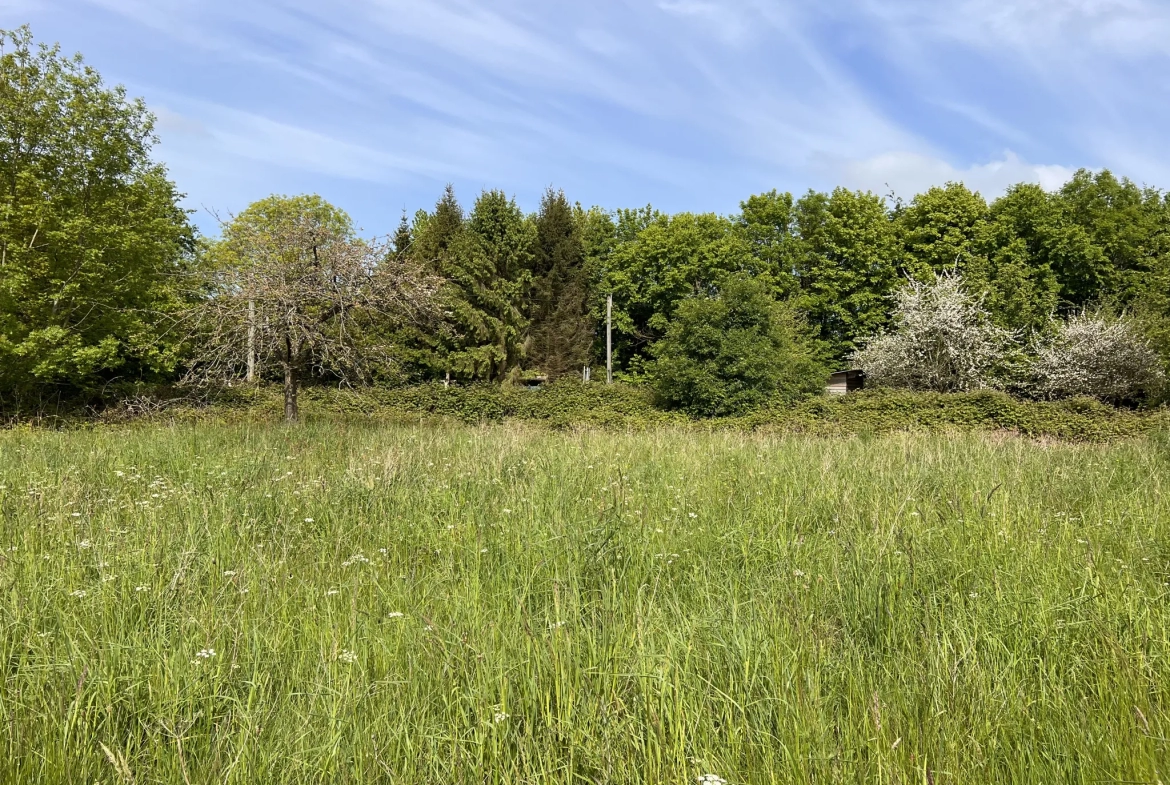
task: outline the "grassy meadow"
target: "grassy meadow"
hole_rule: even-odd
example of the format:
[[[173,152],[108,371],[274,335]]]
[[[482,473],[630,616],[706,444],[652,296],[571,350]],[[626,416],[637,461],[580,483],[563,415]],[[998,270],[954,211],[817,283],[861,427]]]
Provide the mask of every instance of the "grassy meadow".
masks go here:
[[[822,438],[681,430],[555,432],[523,425],[374,425],[316,422],[289,429],[261,424],[114,427],[57,432],[15,428],[0,434],[0,783],[693,783],[708,773],[730,783],[1170,782],[1170,446],[1156,437],[1098,445],[1047,443],[978,434]]]

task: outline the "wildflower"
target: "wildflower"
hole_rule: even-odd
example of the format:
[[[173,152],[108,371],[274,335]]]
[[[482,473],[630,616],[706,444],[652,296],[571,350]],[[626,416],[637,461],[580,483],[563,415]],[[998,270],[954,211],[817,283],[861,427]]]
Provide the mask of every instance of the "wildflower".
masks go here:
[[[141,586],[136,586],[134,590],[136,593],[146,591],[148,591],[149,587],[144,585],[139,585]]]
[[[81,517],[81,513],[79,512],[73,512],[72,514],[71,512],[71,517]]]
[[[700,785],[727,785],[727,781],[718,775],[712,774],[706,774],[699,776],[697,780]]]
[[[404,613],[395,611],[396,612],[390,612],[386,614],[387,618],[402,618],[404,615]]]
[[[496,724],[502,723],[508,719],[510,715],[502,711],[498,711],[493,714],[493,722]]]
[[[802,577],[806,574],[804,572],[798,569],[794,569],[796,570],[793,570],[793,576],[796,577]]]
[[[87,596],[87,591],[79,589],[74,591],[70,593],[70,597],[71,596],[79,598],[83,598]]]
[[[91,547],[91,542],[87,539],[83,539],[78,543],[78,547],[82,549],[87,549]]]
[[[311,517],[307,517],[303,519],[305,523],[313,523],[314,519]]]
[[[326,596],[330,596],[337,595],[340,593],[338,589],[331,589],[326,592]]]
[[[694,519],[698,517],[696,513],[691,512],[687,514],[689,518]]]
[[[355,652],[348,650],[342,650],[338,655],[337,659],[344,662],[351,664],[356,662],[358,658]]]
[[[209,659],[216,656],[216,651],[212,648],[206,648],[208,649],[203,649],[197,652],[195,656],[199,659]]]
[[[223,572],[223,576],[228,577],[233,577],[238,573],[234,570],[227,570]]]
[[[386,548],[380,548],[379,551],[382,555],[387,555],[388,553],[388,549]]]
[[[117,576],[115,575],[107,575],[102,578],[102,583],[109,582],[115,580],[116,580]]]

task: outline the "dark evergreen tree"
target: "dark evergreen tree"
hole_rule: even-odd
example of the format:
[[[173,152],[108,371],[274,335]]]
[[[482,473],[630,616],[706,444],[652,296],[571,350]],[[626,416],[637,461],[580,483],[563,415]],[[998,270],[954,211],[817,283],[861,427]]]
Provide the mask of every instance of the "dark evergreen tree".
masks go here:
[[[413,242],[413,236],[410,225],[405,210],[404,210],[399,224],[391,240],[392,249],[395,258],[400,260],[405,258],[410,254]]]
[[[529,367],[540,370],[552,377],[575,372],[589,361],[593,339],[593,328],[589,305],[589,283],[585,262],[585,249],[573,208],[565,198],[563,191],[554,191],[550,188],[544,193],[535,222],[536,241],[533,256],[530,312],[531,320]]]

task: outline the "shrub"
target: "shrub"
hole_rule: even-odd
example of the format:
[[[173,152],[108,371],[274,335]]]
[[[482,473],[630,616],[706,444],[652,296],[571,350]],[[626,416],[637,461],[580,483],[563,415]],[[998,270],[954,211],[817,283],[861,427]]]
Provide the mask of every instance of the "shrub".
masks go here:
[[[771,300],[763,283],[743,276],[735,276],[727,280],[718,297],[687,300],[680,305],[665,337],[654,346],[650,375],[658,401],[668,408],[680,409],[697,416],[721,416],[739,414],[777,397],[792,400],[823,390],[826,371],[816,356],[808,329],[788,305]]]
[[[1153,391],[1164,382],[1160,358],[1129,320],[1082,314],[1060,324],[1052,336],[1037,345],[1032,366],[1033,389],[1041,397],[1052,399],[1086,396],[1114,404],[1132,402]]]
[[[864,348],[852,355],[854,363],[866,373],[867,380],[874,385],[937,392],[959,392],[998,387],[1001,373],[1014,345],[1011,334],[993,324],[981,301],[966,291],[960,274],[941,274],[928,284],[913,280],[895,293],[894,332],[879,335],[869,340]]]

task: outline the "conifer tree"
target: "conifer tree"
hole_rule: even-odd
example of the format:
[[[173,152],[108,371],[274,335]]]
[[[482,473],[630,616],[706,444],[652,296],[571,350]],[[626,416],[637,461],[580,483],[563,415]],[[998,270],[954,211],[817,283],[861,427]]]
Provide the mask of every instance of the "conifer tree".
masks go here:
[[[530,305],[532,322],[531,335],[530,366],[545,372],[551,377],[575,372],[588,361],[593,340],[593,326],[589,311],[589,284],[585,263],[585,251],[573,209],[561,191],[553,191],[550,187],[543,196],[540,209],[535,221],[536,241],[533,269],[533,284]]]

